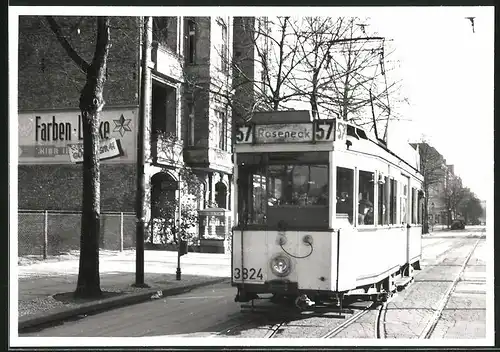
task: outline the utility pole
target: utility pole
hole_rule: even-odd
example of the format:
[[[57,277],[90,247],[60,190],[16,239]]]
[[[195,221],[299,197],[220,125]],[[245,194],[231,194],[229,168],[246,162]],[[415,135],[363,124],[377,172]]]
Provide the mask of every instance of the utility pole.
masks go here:
[[[150,142],[151,120],[151,92],[152,86],[149,64],[151,60],[152,32],[152,17],[143,17],[142,59],[141,66],[141,87],[140,102],[139,123],[137,155],[137,181],[136,204],[136,277],[134,286],[139,287],[148,287],[144,281],[144,247],[145,235],[148,222],[146,209],[148,208],[146,193],[150,189],[149,185],[150,181],[149,176],[146,172],[146,165],[149,165],[151,158],[151,146]]]
[[[183,248],[182,243],[181,229],[182,211],[182,187],[181,173],[179,173],[178,188],[178,206],[177,211],[178,209],[177,222],[178,226],[177,227],[177,238],[178,244],[177,263],[176,276],[176,280],[181,280],[181,264],[180,259],[183,254],[182,251]]]

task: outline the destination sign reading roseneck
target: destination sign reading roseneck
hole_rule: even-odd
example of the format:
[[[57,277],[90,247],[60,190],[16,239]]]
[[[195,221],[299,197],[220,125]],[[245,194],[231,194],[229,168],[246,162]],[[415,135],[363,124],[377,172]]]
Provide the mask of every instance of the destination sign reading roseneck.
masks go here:
[[[338,119],[334,120],[318,120],[308,123],[271,124],[265,125],[248,124],[243,126],[239,126],[236,131],[236,144],[250,144],[291,143],[314,142],[312,141],[323,142],[345,139],[346,124]]]

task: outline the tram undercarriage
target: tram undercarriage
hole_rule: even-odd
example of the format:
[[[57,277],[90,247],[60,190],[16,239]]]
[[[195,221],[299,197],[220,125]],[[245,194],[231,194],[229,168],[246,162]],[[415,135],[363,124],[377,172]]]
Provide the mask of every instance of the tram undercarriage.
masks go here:
[[[297,283],[284,280],[272,280],[267,282],[263,285],[251,284],[237,284],[237,293],[235,297],[235,302],[247,303],[251,301],[251,307],[254,308],[254,300],[267,299],[272,303],[287,306],[291,306],[300,309],[312,308],[318,306],[332,307],[336,309],[341,309],[353,302],[358,301],[372,301],[378,303],[386,302],[393,294],[402,290],[414,281],[414,270],[420,270],[420,262],[416,261],[411,264],[407,264],[401,267],[382,280],[372,284],[364,285],[348,291],[339,292],[318,290],[299,290]]]

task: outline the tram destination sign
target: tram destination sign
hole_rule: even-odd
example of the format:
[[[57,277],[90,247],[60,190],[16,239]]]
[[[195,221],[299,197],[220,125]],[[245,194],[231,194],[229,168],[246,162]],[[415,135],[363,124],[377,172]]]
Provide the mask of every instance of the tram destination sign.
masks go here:
[[[253,124],[248,124],[243,126],[239,126],[236,131],[236,144],[242,144],[299,143],[306,142],[324,142],[333,141],[336,139],[343,139],[345,132],[345,124],[338,120],[318,120],[308,123],[272,124],[263,125]]]

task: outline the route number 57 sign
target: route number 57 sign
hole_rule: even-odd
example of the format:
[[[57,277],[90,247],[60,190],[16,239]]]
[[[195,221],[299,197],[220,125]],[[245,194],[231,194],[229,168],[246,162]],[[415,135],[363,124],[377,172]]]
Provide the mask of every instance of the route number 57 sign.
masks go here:
[[[244,126],[239,126],[237,127],[235,139],[236,139],[236,144],[252,144],[253,142],[253,133],[252,128],[253,130],[253,125],[242,125]]]

